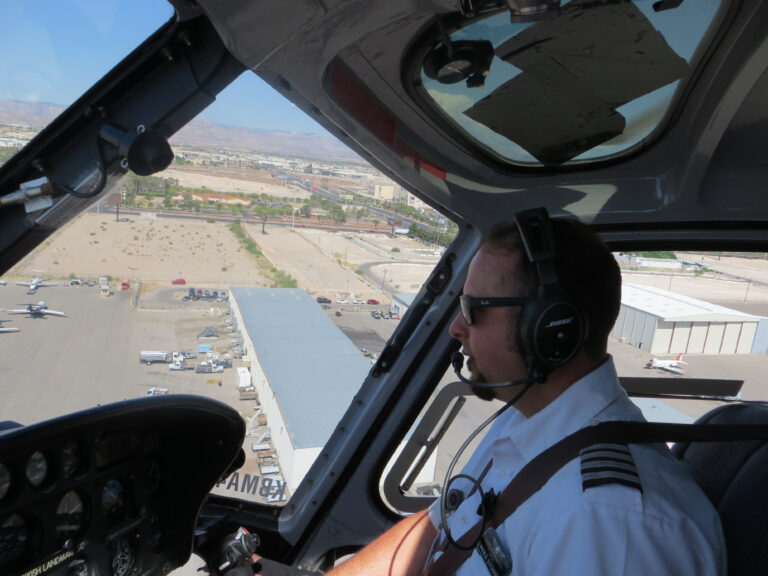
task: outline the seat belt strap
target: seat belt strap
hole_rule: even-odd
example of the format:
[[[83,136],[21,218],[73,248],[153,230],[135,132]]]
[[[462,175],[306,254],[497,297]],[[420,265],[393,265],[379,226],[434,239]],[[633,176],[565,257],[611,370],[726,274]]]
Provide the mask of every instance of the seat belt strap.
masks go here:
[[[746,440],[768,440],[768,425],[682,424],[654,423],[631,421],[610,421],[583,428],[559,441],[527,463],[498,496],[494,512],[485,524],[487,528],[496,528],[512,514],[566,464],[578,456],[581,450],[595,444],[610,442],[626,444],[674,442],[716,442]],[[427,567],[422,576],[429,576],[453,574],[472,553],[472,549],[467,550],[449,546],[438,559]],[[479,522],[467,532],[457,542],[467,548],[483,523]]]

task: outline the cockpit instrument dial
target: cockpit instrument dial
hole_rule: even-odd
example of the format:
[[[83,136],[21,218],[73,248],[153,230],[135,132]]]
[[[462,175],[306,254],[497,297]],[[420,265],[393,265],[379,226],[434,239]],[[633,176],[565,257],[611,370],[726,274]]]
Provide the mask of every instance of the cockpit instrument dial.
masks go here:
[[[91,576],[91,571],[87,562],[83,560],[79,559],[74,561],[70,564],[69,571],[69,576]]]
[[[134,552],[129,542],[125,538],[120,538],[113,542],[110,561],[112,569],[113,576],[125,576],[130,573],[135,561],[135,557]]]
[[[26,470],[26,477],[30,484],[35,487],[40,487],[46,479],[48,472],[48,463],[46,458],[42,452],[36,450],[30,457],[27,463]]]
[[[23,553],[27,540],[28,535],[26,523],[19,514],[13,514],[0,521],[0,565],[14,561]]]
[[[74,491],[68,491],[61,499],[57,507],[56,516],[56,529],[58,540],[62,543],[78,534],[81,530],[83,526],[84,516],[84,508],[83,503],[79,495]]]
[[[61,453],[62,473],[65,478],[69,478],[79,471],[81,463],[81,450],[79,445],[74,441],[69,441],[63,448]]]
[[[2,500],[8,492],[11,486],[11,475],[9,470],[6,465],[0,463],[0,500]]]
[[[125,491],[121,482],[115,479],[111,479],[106,482],[102,491],[102,510],[105,517],[113,521],[120,520],[125,510]]]

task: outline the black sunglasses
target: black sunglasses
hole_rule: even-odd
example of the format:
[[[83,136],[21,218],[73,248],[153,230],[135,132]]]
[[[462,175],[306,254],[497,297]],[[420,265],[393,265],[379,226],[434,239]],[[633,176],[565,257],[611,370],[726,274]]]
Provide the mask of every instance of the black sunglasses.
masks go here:
[[[515,297],[517,298],[507,297],[481,298],[462,295],[459,299],[463,317],[468,327],[474,323],[473,310],[480,308],[516,306],[521,306],[531,299],[531,297]]]

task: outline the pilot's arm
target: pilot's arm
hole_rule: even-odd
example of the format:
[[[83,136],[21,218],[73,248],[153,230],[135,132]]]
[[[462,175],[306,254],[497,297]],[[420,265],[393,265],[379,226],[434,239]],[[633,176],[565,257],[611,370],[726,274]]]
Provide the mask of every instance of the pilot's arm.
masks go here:
[[[352,557],[326,574],[336,576],[370,575],[397,576],[420,575],[436,535],[436,531],[425,510],[402,520]],[[310,576],[318,573],[304,571],[253,555],[253,567],[256,576]]]
[[[351,558],[326,574],[336,576],[369,575],[389,575],[396,576],[421,574],[429,552],[437,533],[425,510],[415,514],[401,521]]]

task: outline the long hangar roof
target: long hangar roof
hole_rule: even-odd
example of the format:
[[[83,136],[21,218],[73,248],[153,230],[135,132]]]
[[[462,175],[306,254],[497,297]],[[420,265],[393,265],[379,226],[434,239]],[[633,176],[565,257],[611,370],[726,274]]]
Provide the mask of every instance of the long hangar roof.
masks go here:
[[[760,318],[734,310],[654,287],[623,283],[622,288],[622,304],[656,316],[666,321],[683,322],[743,322],[747,321],[758,322]]]
[[[327,315],[305,291],[296,289],[233,287],[230,292],[237,301],[247,331],[255,349],[255,353],[265,372],[277,399],[295,448],[310,448],[324,445],[371,368],[370,364],[350,340],[338,329]]]

